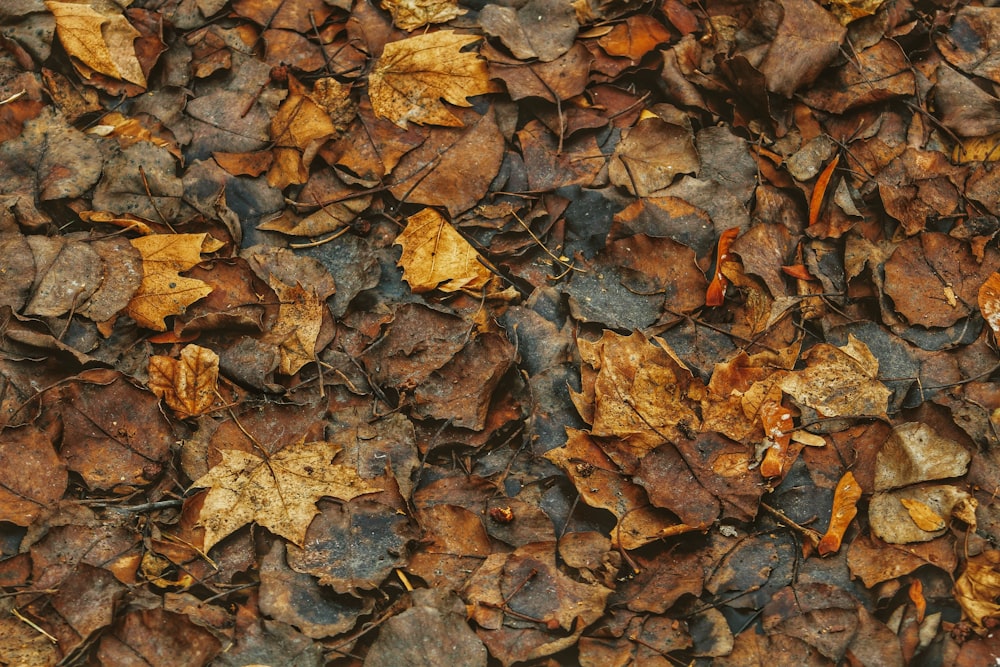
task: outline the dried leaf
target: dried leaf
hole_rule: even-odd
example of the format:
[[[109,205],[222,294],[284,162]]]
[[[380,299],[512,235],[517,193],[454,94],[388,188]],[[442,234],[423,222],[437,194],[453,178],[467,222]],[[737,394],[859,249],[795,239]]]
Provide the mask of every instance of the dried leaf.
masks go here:
[[[458,0],[381,0],[381,7],[391,14],[394,24],[401,29],[411,32],[426,25],[437,23],[443,23],[466,13],[468,10],[458,7]]]
[[[875,467],[874,487],[876,491],[888,490],[922,482],[960,476],[966,473],[971,459],[969,452],[957,442],[939,435],[928,425],[916,422],[910,422],[896,426],[878,452]]]
[[[995,340],[1000,340],[1000,273],[992,273],[978,290],[978,301],[981,313],[993,332]]]
[[[815,224],[819,221],[820,214],[828,185],[839,162],[840,155],[838,153],[823,170],[820,174],[815,184],[810,198],[809,207],[809,227]]]
[[[68,54],[90,69],[118,80],[122,80],[145,87],[146,79],[136,54],[134,42],[141,35],[124,16],[120,6],[109,0],[94,0],[79,2],[60,2],[46,0],[45,5],[55,17],[57,34]]]
[[[160,234],[147,236],[132,240],[132,244],[142,256],[143,279],[138,290],[129,303],[127,309],[129,315],[141,326],[158,331],[166,331],[165,317],[185,312],[187,306],[211,293],[212,289],[202,281],[180,276],[180,272],[188,270],[200,262],[202,253],[217,250],[220,246],[219,242],[205,233],[197,234]]]
[[[359,495],[379,491],[378,487],[363,481],[353,469],[332,462],[341,447],[328,441],[303,442],[285,448],[265,459],[247,452],[235,450],[221,450],[223,461],[193,483],[192,488],[210,488],[201,510],[199,522],[206,529],[203,548],[206,552],[221,540],[243,526],[254,522],[302,547],[309,524],[319,511],[315,504],[322,496],[349,500]]]
[[[914,578],[908,590],[908,595],[910,599],[914,604],[916,608],[916,613],[917,623],[923,623],[925,617],[927,604],[923,592],[923,586],[920,579]]]
[[[211,409],[216,399],[219,365],[219,357],[214,351],[195,345],[187,345],[181,350],[180,359],[157,355],[150,358],[148,385],[151,391],[166,402],[181,418],[194,417],[205,413]]]
[[[929,532],[935,532],[944,528],[946,524],[944,519],[926,504],[918,500],[907,498],[900,498],[900,503],[906,508],[914,522],[920,529]]]
[[[316,344],[322,327],[324,304],[314,290],[308,289],[299,284],[293,286],[287,285],[273,275],[269,279],[270,286],[278,296],[280,305],[277,320],[266,338],[267,342],[278,345],[280,354],[279,371],[286,375],[293,375],[306,364],[316,361]]]
[[[518,59],[527,60],[537,59],[543,63],[552,61],[561,56],[573,46],[579,28],[573,5],[562,0],[529,0],[520,6],[506,6],[489,2],[479,13],[479,23],[488,35],[499,37],[503,43]]]
[[[843,537],[851,522],[857,514],[857,502],[861,499],[862,491],[860,486],[855,479],[852,472],[848,471],[842,476],[835,489],[830,522],[826,532],[817,546],[817,552],[822,556],[835,553],[839,550]]]
[[[403,277],[415,294],[437,289],[446,292],[464,290],[479,292],[486,286],[492,276],[488,269],[480,262],[478,253],[439,212],[430,208],[425,209],[407,218],[407,226],[394,242],[404,248],[398,264],[403,268]]]
[[[729,280],[723,275],[722,268],[723,264],[729,257],[729,249],[740,232],[740,228],[734,227],[726,230],[721,234],[717,244],[715,270],[706,292],[706,306],[721,306],[724,302],[726,288]]]
[[[963,611],[963,616],[979,628],[983,628],[986,619],[1000,618],[1000,605],[996,601],[1000,596],[1000,551],[988,550],[969,558],[965,570],[955,583],[954,590],[956,599]]]
[[[461,122],[441,103],[441,99],[458,106],[472,106],[465,98],[497,91],[498,87],[490,82],[486,64],[476,53],[462,51],[463,47],[478,41],[481,37],[445,30],[412,37],[387,44],[369,77],[369,94],[376,116],[388,118],[404,129],[408,122],[449,126],[462,126]]]

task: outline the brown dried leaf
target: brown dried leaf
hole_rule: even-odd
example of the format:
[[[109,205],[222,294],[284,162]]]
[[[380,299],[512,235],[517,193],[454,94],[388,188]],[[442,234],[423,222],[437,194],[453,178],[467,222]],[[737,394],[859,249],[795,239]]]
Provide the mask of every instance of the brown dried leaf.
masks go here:
[[[609,176],[613,184],[627,188],[631,193],[641,197],[646,197],[669,186],[679,174],[696,172],[700,166],[700,161],[694,145],[694,139],[690,129],[663,120],[655,116],[640,120],[634,127],[624,132],[609,165]]]
[[[219,357],[214,351],[195,345],[187,345],[181,350],[180,359],[157,355],[149,359],[149,378],[148,385],[151,391],[166,402],[181,418],[194,417],[208,412],[212,407],[216,398],[219,368]]]
[[[118,80],[122,80],[146,87],[146,79],[136,53],[134,42],[141,35],[124,16],[120,6],[109,0],[94,0],[79,2],[59,2],[48,0],[44,3],[56,20],[56,30],[60,40],[69,55],[90,69]]]
[[[489,79],[486,63],[475,53],[462,51],[463,47],[478,41],[480,37],[444,30],[412,37],[387,44],[369,77],[369,95],[376,115],[390,119],[404,129],[408,122],[449,126],[461,126],[461,122],[441,103],[441,99],[458,106],[471,106],[466,98],[500,90]]]
[[[573,46],[578,30],[577,18],[572,4],[561,0],[530,0],[518,8],[489,3],[479,13],[479,21],[484,33],[499,38],[515,57],[522,60],[538,59],[542,62],[550,62],[562,55]]]
[[[0,521],[8,521],[20,526],[28,526],[46,508],[59,501],[66,489],[68,478],[65,464],[58,456],[49,437],[42,431],[32,426],[17,428],[0,430]]]
[[[331,116],[330,111],[322,102],[335,106],[337,94],[330,85],[322,86],[317,81],[317,92],[327,90],[327,99],[319,98],[294,78],[289,78],[289,94],[271,121],[270,133],[274,146],[274,159],[268,174],[268,182],[272,187],[283,188],[291,184],[302,184],[308,179],[309,167],[320,145],[346,127],[346,123],[338,127]],[[349,91],[341,86],[339,99],[345,99]]]
[[[201,253],[217,250],[222,245],[206,233],[196,234],[156,234],[132,240],[132,244],[142,256],[143,278],[139,289],[128,304],[127,313],[141,326],[158,331],[166,331],[165,317],[185,312],[187,306],[207,295],[213,290],[203,281],[180,277],[180,272],[190,269],[201,261]]]
[[[862,489],[855,479],[852,472],[848,471],[842,477],[836,487],[834,494],[831,518],[827,529],[817,546],[817,552],[822,556],[835,553],[839,550],[843,537],[851,522],[857,514],[857,502],[861,499]]]
[[[269,281],[271,287],[278,296],[280,305],[277,320],[266,338],[268,342],[278,345],[281,358],[279,366],[280,372],[286,375],[293,375],[306,364],[316,361],[316,347],[323,321],[324,304],[314,290],[304,288],[299,283],[293,286],[287,285],[272,275]]]
[[[363,481],[353,469],[332,462],[341,447],[330,442],[320,441],[307,443],[303,441],[285,448],[266,459],[250,453],[236,450],[221,450],[223,461],[193,483],[192,488],[210,488],[201,511],[200,522],[205,529],[203,550],[207,552],[217,543],[244,525],[255,522],[299,545],[303,545],[307,529],[314,516],[320,512],[314,503],[324,496],[347,500],[362,494],[376,492],[382,489]]]
[[[407,218],[407,226],[394,242],[403,248],[398,265],[403,268],[403,277],[415,294],[437,289],[446,292],[462,290],[481,292],[493,275],[479,260],[479,254],[436,209],[426,208]]]

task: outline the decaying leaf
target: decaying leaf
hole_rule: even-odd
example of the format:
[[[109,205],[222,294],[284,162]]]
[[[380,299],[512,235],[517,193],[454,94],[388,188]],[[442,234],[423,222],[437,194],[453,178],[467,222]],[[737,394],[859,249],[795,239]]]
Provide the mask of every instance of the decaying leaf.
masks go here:
[[[403,30],[412,31],[429,24],[443,23],[466,13],[467,9],[459,8],[457,0],[381,0],[381,6],[391,14],[395,25]]]
[[[1000,550],[989,550],[968,559],[965,570],[955,583],[954,589],[956,598],[963,611],[963,616],[973,623],[978,629],[983,629],[986,620],[1000,617],[1000,605],[996,601],[1000,596]]]
[[[181,350],[180,359],[157,355],[150,358],[148,385],[151,391],[162,399],[182,418],[199,416],[210,410],[216,399],[219,365],[219,356],[211,350],[197,345],[187,345]]]
[[[839,549],[845,533],[851,522],[857,514],[857,502],[861,499],[862,489],[855,479],[853,473],[848,471],[842,477],[835,488],[831,518],[827,530],[817,546],[817,551],[821,556],[836,553]]]
[[[67,53],[87,68],[115,79],[122,80],[145,87],[146,79],[136,54],[134,42],[141,34],[123,16],[121,6],[109,0],[94,0],[74,2],[61,2],[46,0],[45,5],[55,17],[57,33]]]
[[[928,532],[934,532],[942,530],[946,525],[944,519],[925,503],[911,498],[900,498],[900,502],[906,509],[916,525],[922,530]]]
[[[339,446],[326,441],[302,442],[286,447],[268,458],[237,450],[222,450],[223,461],[193,483],[193,488],[210,488],[200,513],[200,524],[205,528],[204,551],[208,551],[217,543],[244,525],[254,522],[301,546],[310,522],[319,511],[315,504],[322,496],[349,500],[359,495],[379,491],[378,487],[363,480],[353,469],[331,462],[340,450]]]
[[[143,277],[139,289],[128,304],[128,314],[141,326],[158,331],[166,331],[165,317],[185,312],[187,306],[207,295],[213,290],[203,281],[182,277],[179,273],[190,269],[201,261],[201,254],[217,250],[222,244],[206,233],[195,234],[155,234],[132,240],[132,244],[142,256]]]
[[[493,274],[480,262],[478,253],[454,228],[443,216],[434,209],[427,208],[407,218],[406,228],[394,241],[403,248],[399,264],[403,269],[405,279],[414,293],[421,293],[436,289],[446,292],[464,290],[479,292],[487,285]]]
[[[875,492],[869,504],[869,522],[873,533],[881,539],[892,544],[909,544],[929,541],[944,534],[953,511],[964,506],[971,498],[971,494],[952,485],[918,485],[887,492]]]
[[[490,82],[486,64],[476,53],[462,51],[463,47],[478,41],[480,37],[444,30],[416,36],[387,44],[369,77],[369,93],[376,116],[388,118],[404,129],[408,122],[449,126],[461,126],[461,122],[441,103],[441,99],[458,106],[471,106],[466,98],[497,91],[498,87]]]
[[[1000,273],[992,273],[978,290],[978,301],[981,313],[993,332],[995,339],[1000,339]]]
[[[293,375],[306,364],[316,361],[316,344],[322,325],[324,304],[314,290],[307,289],[299,284],[293,286],[287,285],[272,275],[268,281],[280,300],[278,319],[267,336],[267,341],[278,345],[281,357],[279,368],[280,372],[286,375]]]
[[[879,451],[875,466],[875,491],[898,488],[927,481],[962,476],[966,471],[971,459],[969,452],[957,442],[940,436],[928,425],[916,422],[908,422],[895,427]]]

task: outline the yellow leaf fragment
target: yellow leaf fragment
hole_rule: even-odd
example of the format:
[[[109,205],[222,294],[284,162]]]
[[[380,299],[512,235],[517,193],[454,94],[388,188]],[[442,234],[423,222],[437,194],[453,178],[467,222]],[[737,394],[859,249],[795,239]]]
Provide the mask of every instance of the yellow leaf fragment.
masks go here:
[[[46,0],[45,5],[55,18],[57,34],[67,53],[77,61],[89,69],[117,80],[122,80],[145,87],[146,79],[135,52],[134,41],[140,34],[125,17],[120,6],[108,0],[92,0],[88,2],[61,2]]]
[[[436,289],[446,292],[454,292],[459,290],[480,291],[488,284],[493,274],[478,260],[478,253],[454,228],[443,216],[434,209],[427,208],[407,218],[407,226],[394,242],[403,248],[399,264],[403,268],[404,278],[414,293],[421,293]]]
[[[910,516],[920,529],[929,532],[935,532],[944,528],[946,524],[945,520],[936,512],[926,504],[918,500],[907,498],[900,498],[900,502],[907,510]]]
[[[201,261],[201,253],[219,249],[219,242],[205,233],[195,234],[155,234],[131,240],[131,244],[137,249],[142,257],[143,277],[139,289],[128,305],[127,312],[140,326],[158,331],[166,331],[165,317],[183,313],[188,306],[211,293],[213,289],[203,281],[180,276],[180,272],[189,270]]]
[[[848,471],[843,476],[835,489],[830,523],[826,532],[821,539],[817,547],[817,552],[822,556],[837,552],[840,547],[844,534],[857,513],[857,502],[861,499],[862,491],[852,473]]]
[[[961,607],[965,618],[978,628],[983,628],[985,620],[989,618],[1000,618],[1000,606],[995,602],[1000,596],[1000,551],[989,550],[969,558],[964,572],[956,581],[954,587],[955,598]]]
[[[830,11],[837,17],[841,24],[845,26],[858,19],[875,14],[886,0],[831,0],[829,7]]]
[[[995,340],[1000,340],[1000,273],[995,272],[982,284],[978,292],[978,302],[983,317],[989,325],[993,333]]]
[[[381,7],[391,14],[394,24],[401,29],[411,32],[428,24],[443,23],[466,13],[466,9],[459,8],[457,0],[382,0]]]
[[[148,388],[161,399],[182,418],[198,416],[210,410],[216,398],[219,368],[219,357],[214,351],[195,345],[188,345],[181,351],[180,360],[158,355],[150,357]]]
[[[207,552],[217,543],[244,525],[254,522],[302,547],[309,522],[319,513],[315,504],[322,496],[348,500],[363,494],[382,490],[364,481],[355,470],[332,462],[341,447],[330,442],[319,441],[288,446],[266,459],[244,451],[221,450],[223,461],[195,482],[192,487],[210,489],[202,507],[199,521],[205,530],[203,550]]]
[[[486,62],[475,53],[462,51],[463,47],[478,41],[482,37],[443,30],[437,32],[415,36],[387,44],[369,78],[369,96],[376,116],[386,118],[403,128],[410,122],[456,127],[463,124],[442,104],[441,99],[458,106],[471,106],[467,97],[499,91],[498,87],[490,81]]]

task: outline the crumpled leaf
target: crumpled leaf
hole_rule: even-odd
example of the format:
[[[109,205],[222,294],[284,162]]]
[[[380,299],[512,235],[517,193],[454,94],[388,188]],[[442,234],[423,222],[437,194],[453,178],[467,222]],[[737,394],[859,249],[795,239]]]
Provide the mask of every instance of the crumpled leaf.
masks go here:
[[[381,0],[381,6],[392,15],[394,24],[401,29],[411,32],[428,24],[443,23],[466,13],[467,9],[459,8],[457,0]]]
[[[562,0],[531,0],[517,8],[489,2],[479,13],[479,23],[486,34],[498,37],[519,60],[537,59],[543,62],[551,62],[568,51],[573,45],[579,28],[573,4]]]
[[[957,442],[939,435],[928,425],[916,422],[910,422],[896,426],[877,454],[875,466],[874,488],[878,492],[928,481],[964,475],[971,460],[970,453]]]
[[[479,260],[479,255],[469,242],[435,209],[427,208],[407,218],[407,226],[394,242],[403,248],[398,264],[403,268],[404,278],[414,293],[421,293],[436,289],[446,292],[465,290],[476,292],[481,291],[490,281],[492,274]]]
[[[948,520],[956,509],[960,511],[973,499],[970,494],[953,485],[918,485],[887,492],[876,492],[870,500],[868,514],[872,533],[889,544],[907,544],[925,542],[941,536],[946,532]]]
[[[223,461],[193,483],[192,488],[210,488],[201,510],[199,522],[206,529],[203,548],[206,552],[221,540],[246,524],[255,522],[300,546],[304,543],[307,528],[315,515],[320,513],[315,504],[323,496],[348,500],[362,494],[377,492],[379,488],[364,481],[353,469],[332,462],[341,448],[331,442],[319,441],[307,443],[303,441],[286,447],[266,459],[251,453],[237,450],[221,450]]]
[[[982,315],[993,332],[995,340],[1000,340],[1000,273],[992,273],[980,287],[978,293],[978,302]]]
[[[838,552],[845,533],[851,522],[857,514],[857,502],[861,499],[862,489],[855,479],[853,473],[849,471],[842,476],[835,489],[832,507],[832,515],[827,529],[817,546],[817,552],[822,556]]]
[[[141,326],[158,331],[166,331],[165,317],[185,312],[186,307],[210,293],[212,289],[202,281],[180,276],[180,272],[191,268],[200,262],[202,253],[217,250],[223,244],[206,233],[194,234],[161,234],[151,235],[131,240],[132,244],[142,256],[143,278],[138,290],[129,303],[127,309],[129,315]]]
[[[219,367],[219,356],[212,350],[196,345],[187,345],[181,350],[180,359],[157,355],[150,357],[148,387],[182,418],[199,416],[212,408],[216,398]]]
[[[646,197],[669,186],[680,174],[696,172],[700,166],[700,161],[694,145],[694,139],[690,129],[663,120],[655,116],[642,119],[632,128],[624,132],[609,165],[609,176],[613,184],[624,187],[637,196]]]
[[[441,99],[458,106],[472,106],[465,98],[498,91],[498,87],[490,81],[486,64],[476,53],[462,51],[463,47],[478,41],[480,37],[444,30],[412,37],[387,44],[369,77],[369,94],[376,116],[388,118],[404,129],[408,122],[449,126],[462,126],[461,122],[441,103]]]
[[[988,550],[968,559],[965,570],[955,583],[954,590],[956,599],[963,611],[963,616],[969,620],[978,628],[982,629],[987,619],[1000,617],[1000,605],[996,601],[1000,595],[1000,551]]]
[[[280,355],[279,371],[286,375],[293,375],[305,365],[316,360],[316,346],[322,324],[324,304],[314,290],[304,288],[301,284],[287,285],[273,275],[269,279],[270,285],[277,295],[280,303],[277,320],[266,338],[267,342],[278,344]]]
[[[856,417],[867,416],[876,417],[885,415],[891,391],[878,379],[878,361],[865,344],[849,334],[849,344],[839,348],[825,343],[814,346],[805,355],[808,361],[807,367],[800,371],[789,372],[781,381],[781,389],[792,397],[800,404],[810,407],[825,417]]]
[[[117,80],[122,80],[145,87],[146,79],[135,51],[134,42],[141,35],[125,17],[120,6],[110,0],[95,0],[75,2],[59,2],[48,0],[44,4],[55,17],[57,34],[67,53],[88,68]]]
[[[842,25],[847,25],[852,22],[861,18],[875,14],[886,0],[832,0],[829,4],[829,9],[840,21]]]

